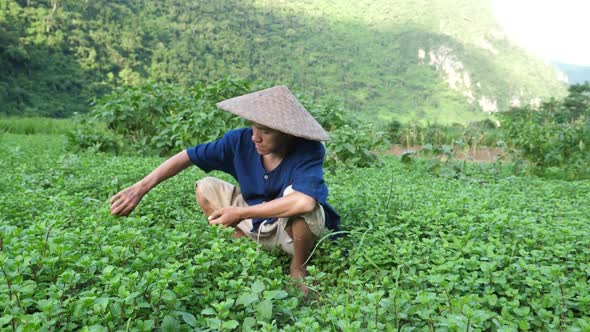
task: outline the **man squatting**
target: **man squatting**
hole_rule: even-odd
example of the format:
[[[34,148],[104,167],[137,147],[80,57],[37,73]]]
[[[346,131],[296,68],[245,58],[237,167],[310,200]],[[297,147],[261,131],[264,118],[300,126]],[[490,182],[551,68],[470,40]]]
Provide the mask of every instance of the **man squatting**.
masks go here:
[[[205,172],[217,170],[230,174],[238,182],[239,187],[213,177],[206,177],[196,182],[195,187],[196,200],[212,225],[230,226],[235,228],[233,237],[246,236],[256,241],[267,249],[277,246],[293,257],[290,264],[290,276],[294,279],[302,279],[307,273],[305,264],[317,238],[328,231],[337,231],[340,217],[327,202],[328,190],[323,178],[324,145],[320,142],[329,140],[328,134],[285,86],[278,86],[226,100],[216,104],[220,108],[250,121],[251,127],[229,131],[219,140],[195,146],[180,152],[163,163],[140,181],[116,194],[111,199],[111,214],[125,216],[132,212],[144,195],[160,183],[194,164]],[[309,290],[304,285],[300,287],[306,295]]]

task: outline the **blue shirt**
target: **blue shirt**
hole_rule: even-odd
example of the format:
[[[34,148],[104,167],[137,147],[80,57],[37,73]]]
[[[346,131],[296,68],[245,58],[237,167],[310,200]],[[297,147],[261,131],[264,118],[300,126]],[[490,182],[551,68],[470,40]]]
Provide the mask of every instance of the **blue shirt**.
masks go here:
[[[235,178],[239,184],[243,198],[250,206],[273,200],[282,196],[286,187],[292,185],[293,190],[307,195],[313,198],[323,206],[325,213],[325,224],[328,229],[337,231],[340,220],[340,216],[335,211],[327,202],[328,189],[323,178],[323,164],[325,153],[325,149],[322,143],[297,137],[293,148],[276,168],[267,173],[262,163],[262,159],[256,150],[251,138],[253,134],[251,127],[228,131],[220,140],[198,145],[187,149],[190,160],[197,166],[207,173],[213,170],[219,170],[229,174]],[[265,219],[253,219],[254,231]],[[273,223],[278,219],[274,218],[267,221],[267,223]]]

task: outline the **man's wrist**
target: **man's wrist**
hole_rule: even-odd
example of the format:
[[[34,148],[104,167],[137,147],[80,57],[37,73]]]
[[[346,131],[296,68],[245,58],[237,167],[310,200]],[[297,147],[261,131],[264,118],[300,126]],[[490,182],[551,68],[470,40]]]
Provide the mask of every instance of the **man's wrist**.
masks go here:
[[[251,218],[250,217],[249,214],[250,210],[249,207],[238,207],[238,213],[239,219],[240,221]]]
[[[150,185],[146,179],[143,179],[136,184],[138,188],[142,191],[143,194],[145,194],[150,191],[153,187],[154,186]]]

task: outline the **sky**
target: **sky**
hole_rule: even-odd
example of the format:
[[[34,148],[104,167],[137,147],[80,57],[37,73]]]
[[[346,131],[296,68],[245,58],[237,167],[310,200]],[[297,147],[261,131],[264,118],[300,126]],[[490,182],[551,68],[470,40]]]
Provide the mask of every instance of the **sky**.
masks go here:
[[[494,14],[506,33],[513,39],[533,53],[545,59],[584,66],[590,66],[590,0],[491,0]]]

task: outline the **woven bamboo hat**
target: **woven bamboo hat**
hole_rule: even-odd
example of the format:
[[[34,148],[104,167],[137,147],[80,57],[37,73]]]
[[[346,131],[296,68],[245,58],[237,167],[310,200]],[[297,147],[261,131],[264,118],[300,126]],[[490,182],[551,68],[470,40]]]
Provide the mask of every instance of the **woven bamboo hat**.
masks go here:
[[[289,90],[286,86],[276,86],[267,89],[236,97],[217,103],[217,107],[221,109],[232,113],[245,119],[282,132],[295,136],[318,141],[326,141],[330,139],[329,135]]]

